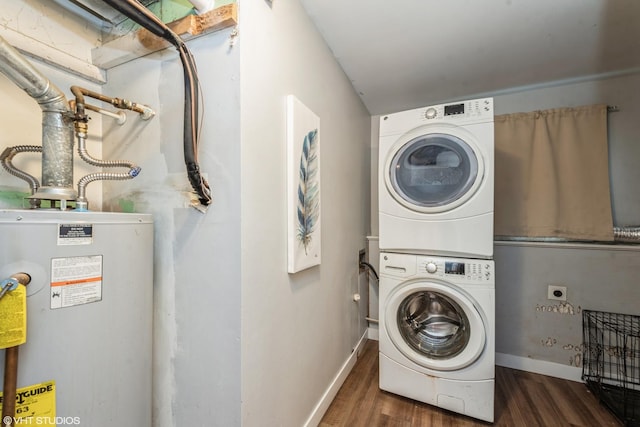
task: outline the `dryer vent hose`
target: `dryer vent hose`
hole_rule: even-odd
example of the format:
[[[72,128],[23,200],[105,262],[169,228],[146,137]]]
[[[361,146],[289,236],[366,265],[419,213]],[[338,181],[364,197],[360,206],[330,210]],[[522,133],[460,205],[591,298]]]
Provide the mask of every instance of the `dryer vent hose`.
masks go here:
[[[614,227],[614,240],[618,242],[623,242],[640,243],[640,226],[636,226],[634,227]]]

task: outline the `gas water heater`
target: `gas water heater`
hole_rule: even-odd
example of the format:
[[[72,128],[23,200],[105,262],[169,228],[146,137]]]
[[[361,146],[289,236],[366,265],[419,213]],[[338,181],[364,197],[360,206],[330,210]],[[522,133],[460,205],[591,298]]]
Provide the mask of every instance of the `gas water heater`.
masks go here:
[[[27,182],[32,193],[27,199],[31,209],[0,211],[0,377],[2,381],[2,427],[26,424],[46,426],[80,425],[90,427],[124,426],[151,427],[152,408],[153,223],[150,214],[90,212],[86,192],[87,185],[94,181],[134,179],[141,169],[131,162],[102,160],[89,155],[86,146],[89,110],[117,118],[122,116],[85,103],[85,97],[94,98],[120,109],[134,111],[145,121],[155,114],[146,106],[92,92],[76,86],[70,88],[76,99],[70,100],[0,36],[0,71],[33,98],[42,108],[42,145],[20,145],[5,148],[0,155],[0,165],[9,173]],[[25,152],[42,154],[41,180],[13,165],[12,158]],[[80,178],[73,188],[74,137],[78,140],[77,155],[86,163],[100,169]],[[104,168],[125,168],[120,172],[105,172]]]
[[[27,340],[19,348],[16,418],[27,418],[33,410],[32,421],[21,421],[14,424],[66,425],[71,424],[95,427],[120,425],[125,426],[151,426],[153,227],[151,215],[133,214],[78,212],[59,212],[43,210],[0,210],[0,278],[8,278],[18,272],[25,272],[32,278],[26,287],[27,301]],[[0,377],[4,376],[5,352],[0,350]],[[54,418],[58,423],[48,424]]]

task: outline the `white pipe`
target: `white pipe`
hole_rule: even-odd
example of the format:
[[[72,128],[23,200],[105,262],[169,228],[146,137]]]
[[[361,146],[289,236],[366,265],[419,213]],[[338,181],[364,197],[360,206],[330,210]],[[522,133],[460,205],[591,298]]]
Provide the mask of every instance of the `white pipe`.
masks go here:
[[[207,12],[213,9],[215,5],[215,0],[187,0],[192,4],[193,4],[198,14],[202,14]]]
[[[85,103],[84,107],[89,110],[100,113],[100,114],[116,119],[118,125],[123,125],[126,121],[126,114],[122,111],[113,112],[97,107]]]

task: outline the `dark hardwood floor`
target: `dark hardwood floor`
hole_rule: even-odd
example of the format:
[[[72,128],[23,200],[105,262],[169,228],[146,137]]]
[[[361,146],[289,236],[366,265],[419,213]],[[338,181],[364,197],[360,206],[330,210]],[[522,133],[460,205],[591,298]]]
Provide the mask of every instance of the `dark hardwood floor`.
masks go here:
[[[585,384],[497,366],[496,371],[495,414],[495,426],[513,427],[612,426],[623,426],[588,390]],[[382,391],[378,387],[378,341],[368,340],[356,364],[325,414],[319,425],[324,427],[333,426],[355,427],[402,426],[459,427],[490,426],[491,424]]]

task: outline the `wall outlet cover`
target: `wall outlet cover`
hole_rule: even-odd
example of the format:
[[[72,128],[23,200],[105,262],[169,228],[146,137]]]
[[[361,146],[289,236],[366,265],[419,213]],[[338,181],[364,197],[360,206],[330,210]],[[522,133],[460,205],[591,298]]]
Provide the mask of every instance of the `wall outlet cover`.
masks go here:
[[[549,285],[548,288],[548,293],[547,297],[549,300],[553,300],[566,301],[567,299],[567,287],[565,286]]]

